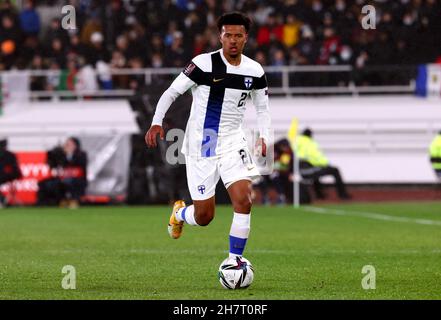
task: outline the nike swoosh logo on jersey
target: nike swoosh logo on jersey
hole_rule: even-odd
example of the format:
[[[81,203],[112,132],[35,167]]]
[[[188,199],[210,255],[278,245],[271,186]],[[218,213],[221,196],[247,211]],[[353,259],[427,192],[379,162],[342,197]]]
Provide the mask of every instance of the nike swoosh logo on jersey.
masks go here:
[[[224,80],[224,78],[219,79],[213,78],[213,82],[218,82]]]

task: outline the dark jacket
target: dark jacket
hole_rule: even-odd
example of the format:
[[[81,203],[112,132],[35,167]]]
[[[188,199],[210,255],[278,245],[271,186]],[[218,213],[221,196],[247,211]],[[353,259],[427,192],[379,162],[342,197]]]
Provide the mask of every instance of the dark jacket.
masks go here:
[[[88,160],[86,152],[81,150],[77,150],[69,160],[61,147],[56,147],[48,152],[47,157],[50,168],[62,169],[60,173],[60,178],[64,179],[67,178],[74,178],[83,180],[87,182],[87,168]]]
[[[0,150],[0,184],[8,182],[21,178],[22,176],[15,154],[9,151],[5,150]]]
[[[65,156],[65,161],[63,165],[63,168],[66,174],[69,170],[73,170],[71,172],[71,177],[81,179],[87,182],[87,164],[88,162],[87,155],[84,151],[80,150],[75,152],[71,159],[66,158]],[[66,177],[70,176],[67,173]]]

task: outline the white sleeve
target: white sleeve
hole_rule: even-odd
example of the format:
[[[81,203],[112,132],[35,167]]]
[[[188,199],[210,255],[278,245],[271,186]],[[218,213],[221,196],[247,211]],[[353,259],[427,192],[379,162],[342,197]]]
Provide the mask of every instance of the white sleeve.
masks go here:
[[[159,100],[153,118],[151,126],[157,125],[161,126],[166,113],[172,104],[180,94],[181,95],[193,86],[197,84],[187,76],[181,72],[166,91],[162,95]]]
[[[251,91],[251,97],[254,105],[256,109],[257,117],[257,122],[260,135],[266,142],[268,142],[269,136],[269,131],[271,124],[271,119],[269,111],[268,87],[261,89],[255,89]]]

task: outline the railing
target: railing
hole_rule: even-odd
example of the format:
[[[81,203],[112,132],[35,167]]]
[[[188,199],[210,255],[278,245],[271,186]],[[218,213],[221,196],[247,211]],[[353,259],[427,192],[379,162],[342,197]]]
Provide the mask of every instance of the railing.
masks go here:
[[[325,154],[362,154],[366,155],[385,154],[420,154],[427,155],[428,149],[430,142],[439,130],[441,123],[441,118],[421,118],[415,119],[398,115],[393,119],[382,119],[380,114],[377,118],[373,119],[353,118],[347,118],[339,120],[308,119],[307,122],[310,127],[314,128],[314,134],[315,138],[319,143]],[[274,136],[276,141],[286,137],[287,129],[289,125],[289,121],[282,123],[273,123],[274,127]]]
[[[269,66],[264,68],[267,74],[270,94],[281,95],[307,95],[314,94],[318,95],[329,94],[341,95],[378,94],[392,93],[403,94],[410,94],[415,92],[416,66],[389,66],[367,67],[360,70],[349,65],[323,66],[310,65],[312,66]],[[118,88],[109,90],[87,90],[65,91],[27,91],[28,96],[33,99],[48,98],[77,98],[81,99],[85,97],[92,98],[126,98],[131,96],[136,92],[126,88]],[[170,82],[181,72],[183,68],[146,68],[144,69],[113,69],[105,75],[114,77],[122,76],[143,76],[146,85],[154,85],[157,79],[164,79]],[[12,71],[0,73],[0,76],[8,74],[18,74],[24,77],[55,77],[60,75],[61,71],[49,70],[26,70],[24,71]],[[366,85],[362,78],[376,73],[375,80],[384,78],[385,85],[373,83]],[[392,75],[397,74],[394,79],[387,79],[387,71]],[[96,78],[104,75],[95,71]],[[4,89],[11,91],[5,84]]]

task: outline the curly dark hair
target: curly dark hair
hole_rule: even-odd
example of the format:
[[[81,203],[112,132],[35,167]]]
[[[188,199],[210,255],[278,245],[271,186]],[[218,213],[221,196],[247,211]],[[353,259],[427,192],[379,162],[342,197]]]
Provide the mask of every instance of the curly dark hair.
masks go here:
[[[222,15],[217,21],[217,26],[220,33],[223,25],[242,25],[244,26],[247,33],[249,32],[251,25],[251,19],[247,16],[246,15],[239,12],[230,12],[232,13],[227,13]]]

